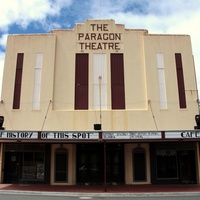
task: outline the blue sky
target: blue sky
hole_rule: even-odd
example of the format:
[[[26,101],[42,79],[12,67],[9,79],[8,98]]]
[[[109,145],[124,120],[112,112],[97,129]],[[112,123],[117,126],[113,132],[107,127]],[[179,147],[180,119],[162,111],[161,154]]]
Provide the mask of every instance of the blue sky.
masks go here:
[[[4,65],[7,35],[10,34],[38,33],[48,33],[53,29],[60,29],[73,28],[75,23],[83,23],[85,19],[114,19],[116,23],[124,23],[126,28],[139,29],[137,28],[146,29],[150,32],[148,33],[175,34],[187,34],[191,36],[195,64],[196,68],[198,87],[200,91],[200,28],[199,24],[200,18],[200,0],[6,0],[1,4],[0,11],[0,93],[1,91],[1,84]]]

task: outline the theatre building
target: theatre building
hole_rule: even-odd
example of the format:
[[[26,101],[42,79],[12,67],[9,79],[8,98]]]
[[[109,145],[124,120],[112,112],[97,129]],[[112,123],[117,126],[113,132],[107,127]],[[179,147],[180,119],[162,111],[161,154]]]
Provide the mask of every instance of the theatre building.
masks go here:
[[[147,30],[135,29],[126,29],[123,24],[116,24],[114,20],[85,20],[83,24],[75,24],[73,29],[53,30],[47,34],[30,34],[8,35],[0,108],[0,115],[4,117],[3,125],[4,129],[0,130],[0,183],[39,183],[53,185],[62,185],[123,184],[200,184],[200,151],[199,147],[200,133],[196,127],[195,116],[199,114],[197,88],[190,36],[182,35],[150,34]]]

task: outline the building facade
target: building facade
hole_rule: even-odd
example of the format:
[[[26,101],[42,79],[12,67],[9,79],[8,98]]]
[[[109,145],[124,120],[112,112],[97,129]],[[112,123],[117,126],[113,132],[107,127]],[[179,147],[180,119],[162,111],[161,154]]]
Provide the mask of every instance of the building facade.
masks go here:
[[[54,185],[103,184],[183,184],[187,183],[200,184],[200,154],[199,147],[200,131],[194,130],[195,122],[195,115],[199,113],[198,106],[198,99],[194,65],[190,37],[186,35],[179,35],[149,34],[147,30],[127,29],[121,24],[115,24],[115,20],[85,20],[83,24],[75,24],[74,29],[66,30],[54,30],[48,34],[8,35],[0,110],[0,114],[5,117],[4,124],[5,130],[0,130],[0,177],[1,183],[44,183]]]

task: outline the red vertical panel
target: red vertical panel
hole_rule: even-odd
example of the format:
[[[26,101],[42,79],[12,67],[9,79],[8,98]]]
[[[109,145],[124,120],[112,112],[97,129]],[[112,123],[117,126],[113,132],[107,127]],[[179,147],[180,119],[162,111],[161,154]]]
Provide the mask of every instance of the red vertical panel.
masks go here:
[[[14,92],[13,105],[13,109],[18,109],[20,108],[20,104],[21,90],[22,75],[23,67],[23,62],[24,54],[22,53],[18,53],[17,56],[16,70],[15,81]]]
[[[87,110],[88,108],[88,54],[76,54],[76,59],[75,76],[75,110]]]
[[[185,93],[184,78],[183,74],[182,61],[181,54],[179,53],[175,53],[176,68],[177,72],[177,78],[178,88],[179,98],[179,102],[180,108],[186,108],[186,98]]]
[[[111,85],[112,105],[112,109],[125,109],[125,98],[124,81],[124,67],[123,54],[111,54]]]

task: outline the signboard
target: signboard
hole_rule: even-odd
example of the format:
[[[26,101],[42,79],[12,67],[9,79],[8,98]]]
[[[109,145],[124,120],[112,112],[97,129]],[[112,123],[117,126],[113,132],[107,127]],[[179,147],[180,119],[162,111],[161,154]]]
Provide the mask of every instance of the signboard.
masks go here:
[[[121,50],[121,47],[122,33],[115,33],[111,32],[111,28],[109,24],[90,24],[90,30],[89,28],[88,32],[79,32],[77,35],[77,39],[79,47],[78,49],[81,50]]]
[[[200,132],[196,131],[184,131],[180,132],[180,131],[175,132],[171,131],[169,132],[165,132],[165,138],[168,139],[176,139],[174,138],[179,139],[197,139],[199,138],[200,140]]]
[[[80,140],[80,139],[84,140],[99,139],[99,133],[97,132],[42,132],[41,135],[41,139],[59,139],[63,140],[72,139],[76,139],[74,140],[78,139]]]
[[[103,139],[162,139],[162,135],[161,132],[104,132],[103,135]]]
[[[38,132],[24,131],[3,131],[1,132],[0,133],[0,138],[7,139],[38,139]]]
[[[49,140],[97,140],[101,137],[99,137],[99,132],[76,132],[54,131],[45,131],[38,133],[40,132],[34,131],[7,131],[3,130],[5,131],[0,131],[0,139],[13,140],[13,139],[28,140],[32,139]],[[187,131],[167,131],[163,132],[165,136],[163,139],[161,131],[150,131],[152,132],[144,131],[133,131],[125,132],[127,131],[106,132],[102,132],[102,139],[105,140],[144,140],[165,139],[196,139],[200,139],[200,131],[195,131],[191,130]]]

